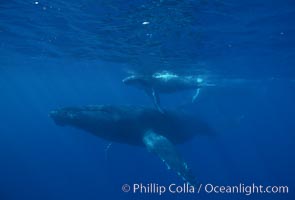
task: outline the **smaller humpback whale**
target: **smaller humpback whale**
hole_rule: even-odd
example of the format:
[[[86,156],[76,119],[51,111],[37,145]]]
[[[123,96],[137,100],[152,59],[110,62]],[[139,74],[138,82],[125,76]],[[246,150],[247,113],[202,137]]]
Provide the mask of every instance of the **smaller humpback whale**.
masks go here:
[[[200,92],[200,88],[207,86],[214,86],[213,84],[205,83],[201,77],[195,76],[183,76],[172,73],[167,71],[159,72],[150,75],[132,75],[123,79],[123,83],[127,85],[132,85],[139,88],[144,90],[148,96],[152,99],[155,106],[161,113],[164,113],[163,109],[161,108],[160,103],[159,93],[171,93],[186,90],[196,90],[195,94],[192,99],[192,102],[194,102],[198,96]]]
[[[197,134],[211,134],[211,129],[205,123],[189,115],[182,113],[170,111],[167,111],[163,114],[159,113],[156,109],[134,106],[122,106],[100,105],[95,106],[75,107],[71,107],[59,109],[50,112],[50,117],[54,120],[57,125],[64,126],[66,125],[78,128],[93,134],[108,141],[140,146],[145,146],[147,150],[154,153],[159,156],[162,161],[167,165],[168,169],[172,169],[188,183],[194,185],[195,183],[195,179],[183,158],[176,149],[175,144],[182,143],[191,139]]]

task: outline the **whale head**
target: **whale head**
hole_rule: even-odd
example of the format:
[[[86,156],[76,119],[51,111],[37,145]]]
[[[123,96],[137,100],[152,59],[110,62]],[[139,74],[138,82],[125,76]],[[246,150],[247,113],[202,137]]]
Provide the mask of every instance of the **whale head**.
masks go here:
[[[82,130],[109,141],[131,144],[138,145],[142,145],[142,141],[141,134],[144,129],[137,123],[138,121],[137,116],[144,111],[142,107],[125,106],[103,105],[92,105],[94,106],[71,107],[67,107],[51,111],[49,115],[52,118],[56,125],[63,126],[68,126],[76,128]]]
[[[121,81],[123,82],[123,83],[127,85],[132,85],[138,87],[144,87],[148,85],[148,79],[144,76],[137,75],[133,75],[128,77],[127,77]]]
[[[102,130],[107,130],[112,128],[112,124],[120,119],[121,115],[111,106],[101,105],[103,106],[96,106],[74,107],[69,107],[58,109],[51,111],[49,115],[57,125],[62,126],[72,126],[78,128],[85,129],[89,129],[90,126],[92,129],[96,129],[97,131]]]
[[[65,108],[53,110],[49,113],[49,116],[53,119],[56,124],[61,126],[70,125],[80,117],[80,114],[81,110],[77,108],[71,107],[67,107],[69,108]]]

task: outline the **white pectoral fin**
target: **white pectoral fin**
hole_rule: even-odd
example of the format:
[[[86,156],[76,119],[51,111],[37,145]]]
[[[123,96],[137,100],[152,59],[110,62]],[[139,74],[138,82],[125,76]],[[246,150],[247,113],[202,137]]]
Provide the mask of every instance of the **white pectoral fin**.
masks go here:
[[[163,114],[164,112],[160,105],[160,98],[158,92],[157,92],[153,89],[152,88],[152,93],[154,104],[159,112]]]
[[[156,133],[152,131],[147,131],[144,136],[143,138],[143,142],[148,150],[149,151],[154,153],[158,155],[161,160],[167,165],[168,169],[171,169],[177,172],[178,175],[182,177],[184,181],[188,182],[189,184],[194,185],[195,183],[195,178],[191,173],[191,172],[186,163],[176,149],[172,142],[165,137]]]
[[[192,99],[192,102],[193,104],[199,95],[200,93],[200,88],[199,87],[196,91],[196,93],[194,95]]]
[[[149,90],[146,90],[146,92],[148,95],[149,96],[152,98],[154,105],[159,112],[163,114],[164,112],[160,105],[160,100],[159,93],[153,88]]]

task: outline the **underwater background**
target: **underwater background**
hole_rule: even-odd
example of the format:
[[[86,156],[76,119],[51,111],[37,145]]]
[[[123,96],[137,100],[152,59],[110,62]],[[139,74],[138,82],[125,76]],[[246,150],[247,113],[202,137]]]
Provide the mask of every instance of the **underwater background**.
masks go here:
[[[178,0],[76,0],[50,1],[12,0],[0,2],[0,200],[39,199],[49,200],[72,199],[232,199],[294,199],[295,137],[295,2],[291,0]],[[195,104],[187,104],[180,109],[199,116],[207,122],[216,132],[215,136],[198,135],[192,140],[177,147],[192,169],[199,183],[221,185],[250,184],[288,186],[289,194],[208,194],[204,192],[197,194],[139,194],[125,193],[121,190],[122,184],[145,183],[155,183],[165,185],[172,183],[184,184],[176,174],[166,169],[162,162],[144,148],[115,143],[107,150],[109,142],[72,128],[62,128],[55,125],[48,115],[51,110],[61,107],[100,104],[125,104],[153,106],[152,102],[142,91],[123,85],[121,80],[133,73],[152,73],[165,70],[189,75],[200,74],[206,79],[214,83],[217,87],[203,88]],[[166,108],[175,109],[191,98],[192,91],[162,95],[162,105]]]

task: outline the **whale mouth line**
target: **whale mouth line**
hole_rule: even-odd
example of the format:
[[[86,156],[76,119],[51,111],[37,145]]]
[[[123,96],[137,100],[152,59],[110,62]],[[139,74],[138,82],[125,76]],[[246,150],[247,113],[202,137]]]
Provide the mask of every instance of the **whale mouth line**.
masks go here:
[[[135,80],[135,76],[130,76],[125,78],[121,81],[124,83],[128,83],[130,81]]]
[[[122,80],[123,83],[128,85],[129,84],[142,84],[146,81],[146,77],[142,76],[137,76],[133,75],[128,77],[127,77]]]

